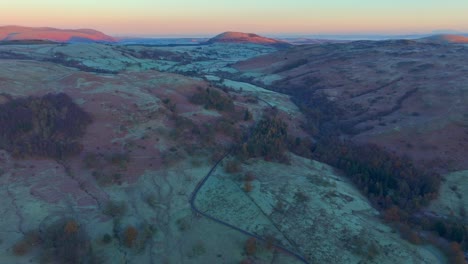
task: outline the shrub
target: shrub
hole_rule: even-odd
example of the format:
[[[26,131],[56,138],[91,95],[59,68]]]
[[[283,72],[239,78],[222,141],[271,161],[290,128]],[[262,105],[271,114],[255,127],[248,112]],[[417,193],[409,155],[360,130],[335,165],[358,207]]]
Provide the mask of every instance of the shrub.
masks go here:
[[[41,233],[41,238],[43,254],[42,258],[51,260],[54,263],[88,263],[94,256],[92,252],[91,245],[85,229],[81,226],[73,219],[62,219],[48,225]]]
[[[190,254],[191,257],[197,257],[205,254],[206,253],[206,249],[204,243],[202,241],[198,241],[192,246],[192,250]]]
[[[99,156],[95,153],[86,153],[83,159],[83,162],[86,168],[88,169],[99,168],[100,166],[100,160]]]
[[[252,114],[247,108],[244,113],[244,115],[243,120],[246,121],[252,120]]]
[[[126,247],[131,248],[134,246],[136,241],[138,237],[138,231],[135,227],[131,226],[128,226],[124,231],[123,236],[123,242]]]
[[[178,227],[179,231],[185,231],[190,229],[191,228],[191,224],[190,219],[186,217],[182,217],[177,220],[176,223]]]
[[[67,221],[64,227],[64,234],[67,235],[72,235],[78,232],[79,228],[78,224],[77,222],[73,220],[68,220],[70,221]]]
[[[14,255],[19,256],[23,256],[27,254],[33,247],[39,245],[40,241],[39,233],[35,231],[29,231],[31,232],[27,232],[21,240],[16,242],[12,248]]]
[[[276,242],[277,244],[277,240],[273,235],[267,234],[265,237],[265,242],[264,244],[266,249],[269,250],[273,250],[275,247]]]
[[[22,256],[26,255],[29,251],[31,247],[29,244],[23,241],[18,241],[13,247],[13,253],[17,256]]]
[[[253,172],[250,171],[248,172],[244,175],[244,180],[246,181],[250,181],[250,182],[254,180],[255,180],[255,176]]]
[[[288,138],[288,147],[290,151],[297,155],[308,158],[311,158],[312,154],[311,149],[312,151],[313,144],[312,140],[309,138],[303,138],[297,137],[293,139],[292,137]]]
[[[302,191],[297,191],[294,196],[295,200],[297,203],[301,203],[306,202],[310,200],[309,196],[308,196]]]
[[[199,134],[199,128],[191,119],[181,116],[177,115],[173,115],[172,118],[174,122],[174,128],[171,134],[171,135],[174,139],[178,139],[182,137],[187,138],[191,136],[192,135]]]
[[[122,202],[112,201],[108,201],[103,210],[103,213],[106,215],[113,217],[121,217],[125,214],[127,210],[127,206],[125,202],[121,201]]]
[[[108,234],[104,234],[101,240],[104,244],[109,244],[112,240],[112,236]]]
[[[406,224],[400,224],[399,228],[399,232],[402,238],[408,241],[413,244],[418,245],[420,245],[422,242],[421,238],[418,234],[417,231],[412,230],[410,226]]]
[[[244,191],[247,192],[251,192],[253,190],[253,186],[251,182],[250,181],[246,181],[245,183],[244,181]]]
[[[384,218],[385,220],[389,222],[399,222],[400,220],[400,210],[397,206],[393,206],[386,210],[385,209]]]
[[[130,159],[129,158],[129,154],[127,153],[112,153],[109,159],[112,165],[120,167],[122,169],[126,169],[128,163]]]
[[[235,126],[235,122],[234,120],[230,120],[225,118],[222,118],[218,120],[217,121],[215,124],[216,131],[220,132],[226,135],[233,137],[235,137],[238,132]]]
[[[248,255],[250,256],[255,254],[257,250],[257,242],[255,238],[253,237],[251,237],[246,241],[245,246],[245,250],[247,254]]]
[[[155,195],[153,194],[149,194],[145,197],[145,201],[151,208],[155,209],[157,207],[158,203],[158,201]]]
[[[447,255],[451,256],[450,261],[455,264],[462,264],[466,263],[464,253],[460,246],[457,242],[452,242],[450,245],[450,253]]]
[[[225,170],[226,172],[231,174],[240,172],[241,170],[241,166],[240,162],[236,159],[233,159],[228,161],[225,167]]]

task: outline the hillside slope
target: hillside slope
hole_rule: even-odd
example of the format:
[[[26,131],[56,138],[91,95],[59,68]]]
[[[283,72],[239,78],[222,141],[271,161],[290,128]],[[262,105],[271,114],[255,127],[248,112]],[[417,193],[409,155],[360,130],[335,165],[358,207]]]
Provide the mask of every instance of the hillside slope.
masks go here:
[[[408,155],[413,159],[440,170],[455,170],[468,169],[468,92],[465,85],[468,81],[468,67],[465,62],[468,58],[468,47],[453,45],[443,45],[406,40],[392,40],[390,41],[359,41],[350,43],[306,46],[299,46],[286,50],[237,63],[234,67],[243,72],[243,76],[255,82],[271,79],[277,80],[270,85],[270,89],[292,95],[298,104],[304,104],[316,108],[321,114],[314,119],[335,123],[348,138],[357,142],[374,143],[403,155]],[[327,100],[318,100],[324,96]]]

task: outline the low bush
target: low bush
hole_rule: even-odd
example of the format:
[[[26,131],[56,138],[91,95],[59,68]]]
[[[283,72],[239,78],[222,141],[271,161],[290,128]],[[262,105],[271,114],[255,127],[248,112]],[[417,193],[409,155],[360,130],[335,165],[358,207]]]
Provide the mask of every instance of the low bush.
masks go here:
[[[43,261],[54,263],[89,263],[93,260],[95,256],[92,252],[91,243],[86,232],[85,228],[73,219],[62,219],[48,225],[40,234]]]
[[[248,256],[250,256],[254,255],[257,251],[257,242],[255,238],[252,237],[248,239],[247,240],[245,243],[245,250]]]
[[[138,231],[135,227],[131,226],[128,226],[124,231],[122,239],[125,246],[129,248],[132,248],[135,244],[136,241],[138,237]]]

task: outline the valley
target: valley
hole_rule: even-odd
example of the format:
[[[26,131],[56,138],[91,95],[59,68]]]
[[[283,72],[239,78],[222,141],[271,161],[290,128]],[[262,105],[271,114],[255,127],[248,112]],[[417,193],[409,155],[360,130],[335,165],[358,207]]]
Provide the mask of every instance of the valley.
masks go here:
[[[80,152],[63,158],[40,151],[18,157],[9,145],[0,145],[0,191],[5,199],[0,208],[6,217],[0,218],[1,263],[52,262],[68,262],[71,255],[86,263],[450,263],[441,250],[426,242],[413,242],[399,233],[396,226],[384,220],[383,213],[343,171],[317,160],[314,151],[328,133],[359,145],[374,144],[395,156],[406,156],[418,166],[444,175],[439,197],[426,210],[443,217],[454,214],[466,230],[464,179],[468,165],[465,155],[468,148],[468,97],[466,85],[468,68],[464,63],[468,50],[465,46],[401,40],[376,42],[324,43],[300,46],[271,45],[260,42],[220,43],[181,46],[124,45],[104,43],[55,43],[0,45],[0,104],[14,104],[25,98],[37,101],[51,93],[69,97],[73,105],[51,104],[44,121],[31,122],[32,129],[14,131],[34,143],[35,133],[52,137],[51,149],[62,144],[68,136],[67,132],[47,132],[41,122],[61,128],[61,122],[70,122],[65,113],[76,106],[91,116],[83,133],[74,138],[80,145]],[[431,236],[428,231],[415,231],[418,239]]]

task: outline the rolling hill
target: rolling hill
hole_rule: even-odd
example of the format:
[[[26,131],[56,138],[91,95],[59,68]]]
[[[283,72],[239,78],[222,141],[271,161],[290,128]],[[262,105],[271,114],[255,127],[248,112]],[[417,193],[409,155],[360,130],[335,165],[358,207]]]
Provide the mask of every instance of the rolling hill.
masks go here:
[[[210,39],[207,43],[211,44],[216,43],[250,43],[255,44],[268,45],[286,47],[290,46],[290,44],[284,41],[278,40],[257,35],[252,33],[232,32],[225,32]]]
[[[467,36],[459,35],[447,34],[443,34],[441,35],[436,35],[428,37],[422,39],[423,41],[439,43],[444,44],[449,44],[447,43],[454,44],[468,44],[468,38]]]
[[[296,46],[290,49],[240,62],[234,66],[244,72],[244,76],[256,76],[253,81],[261,82],[267,79],[277,80],[270,85],[270,89],[292,95],[298,104],[319,107],[319,97],[325,97],[324,109],[319,110],[324,120],[329,113],[329,121],[336,123],[348,138],[357,142],[373,143],[387,148],[392,151],[449,171],[468,168],[468,163],[466,158],[468,147],[468,115],[466,87],[467,66],[464,62],[468,57],[468,49],[462,46],[444,45],[407,40],[389,40],[387,41],[359,41],[341,44],[314,45]]]
[[[0,41],[9,41],[32,40],[46,40],[58,42],[113,42],[117,41],[114,38],[103,33],[92,29],[61,29],[46,27],[33,27],[11,26],[4,26],[0,28]]]

